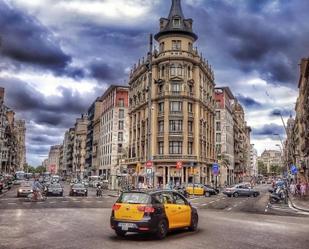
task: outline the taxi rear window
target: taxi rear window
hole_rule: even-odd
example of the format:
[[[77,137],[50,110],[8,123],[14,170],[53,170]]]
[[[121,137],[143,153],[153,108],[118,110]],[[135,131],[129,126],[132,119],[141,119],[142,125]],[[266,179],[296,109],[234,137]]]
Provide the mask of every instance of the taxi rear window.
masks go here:
[[[145,193],[123,193],[120,197],[117,202],[120,203],[137,204],[149,204],[151,203],[151,199],[149,195]]]

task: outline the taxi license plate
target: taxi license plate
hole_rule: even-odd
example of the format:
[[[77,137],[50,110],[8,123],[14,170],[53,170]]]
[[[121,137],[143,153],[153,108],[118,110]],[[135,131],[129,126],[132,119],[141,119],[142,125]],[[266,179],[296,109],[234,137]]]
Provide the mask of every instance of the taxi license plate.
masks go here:
[[[122,230],[124,231],[128,231],[129,228],[136,228],[136,224],[130,223],[119,223],[118,226],[121,227]]]

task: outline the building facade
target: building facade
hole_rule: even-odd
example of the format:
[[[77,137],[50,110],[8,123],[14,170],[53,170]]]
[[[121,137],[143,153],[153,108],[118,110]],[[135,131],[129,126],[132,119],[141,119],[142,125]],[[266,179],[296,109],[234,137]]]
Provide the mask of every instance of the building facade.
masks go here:
[[[299,95],[295,107],[296,115],[294,127],[294,162],[299,168],[299,179],[309,181],[309,58],[305,58],[301,60],[300,67],[300,74],[298,86],[299,90]]]
[[[191,182],[200,183],[212,183],[211,165],[216,161],[215,151],[214,120],[215,109],[214,92],[214,73],[207,61],[193,48],[198,36],[192,31],[193,19],[185,19],[182,10],[180,0],[173,0],[171,9],[168,18],[160,18],[160,31],[154,36],[159,45],[159,51],[155,50],[151,58],[141,60],[133,69],[130,75],[129,83],[130,89],[129,93],[130,103],[129,118],[130,116],[129,153],[128,167],[133,179],[133,183],[144,182],[151,185]],[[150,169],[146,170],[145,165],[147,161]],[[182,166],[177,169],[177,164]]]
[[[278,166],[282,167],[282,156],[280,151],[274,150],[264,150],[264,151],[258,159],[258,161],[264,162],[263,163],[267,168],[267,173],[269,174],[273,173],[271,167],[274,166]]]
[[[250,176],[255,177],[259,176],[258,175],[258,168],[257,159],[258,157],[257,150],[255,149],[253,144],[251,144],[250,149],[250,166],[249,173],[250,171]]]
[[[85,171],[86,157],[86,145],[87,135],[88,119],[87,115],[82,114],[80,118],[77,118],[76,121],[74,129],[74,136],[72,137],[73,141],[73,146],[72,151],[73,149],[72,158],[72,173],[73,173],[75,177],[82,179],[84,178],[86,170]]]
[[[128,144],[128,94],[129,88],[126,86],[111,85],[106,91],[101,98],[102,103],[101,107],[98,107],[98,115],[96,115],[95,124],[95,132],[94,130],[95,138],[95,148],[96,164],[99,168],[95,173],[103,177],[103,179],[108,181],[111,189],[118,189],[118,178],[117,176],[121,174],[120,169],[120,159],[126,151]],[[99,115],[100,111],[102,115]]]
[[[51,172],[53,174],[57,174],[59,173],[60,157],[60,150],[62,145],[54,145],[50,147],[50,149],[47,162],[47,166],[46,170],[47,172]]]
[[[230,185],[234,183],[234,126],[233,111],[232,106],[235,99],[231,91],[228,87],[221,87],[215,88],[216,112],[215,122],[216,136],[216,151],[218,160],[220,167],[220,183],[222,187],[226,184]]]
[[[5,93],[5,89],[0,86],[0,173],[9,173],[11,174],[19,170],[23,170],[26,163],[26,149],[25,138],[26,130],[25,121],[21,120],[15,120],[15,112],[5,105],[4,101]]]
[[[251,128],[247,124],[245,117],[245,113],[243,108],[236,98],[233,105],[234,132],[234,160],[235,164],[234,169],[234,176],[236,182],[240,182],[250,180],[250,170],[249,172],[250,164],[250,138]]]

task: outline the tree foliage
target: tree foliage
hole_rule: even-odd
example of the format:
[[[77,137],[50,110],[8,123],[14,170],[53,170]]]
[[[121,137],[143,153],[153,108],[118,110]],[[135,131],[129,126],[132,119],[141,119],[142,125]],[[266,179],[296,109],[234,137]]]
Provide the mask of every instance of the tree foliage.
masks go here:
[[[262,161],[258,161],[258,173],[262,175],[266,175],[267,173],[267,167]]]

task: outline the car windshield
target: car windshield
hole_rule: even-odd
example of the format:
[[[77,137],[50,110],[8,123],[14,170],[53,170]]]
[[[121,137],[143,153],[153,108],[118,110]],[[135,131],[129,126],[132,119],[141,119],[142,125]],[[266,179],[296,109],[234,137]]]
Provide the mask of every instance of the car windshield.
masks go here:
[[[75,184],[74,183],[73,188],[84,188],[84,185],[82,184]]]
[[[61,188],[61,185],[59,184],[51,184],[50,187],[53,188]]]
[[[21,185],[23,187],[31,187],[32,186],[32,182],[22,182]]]
[[[148,194],[144,193],[123,193],[120,197],[117,202],[120,203],[140,204],[149,204],[150,202],[150,196]]]

